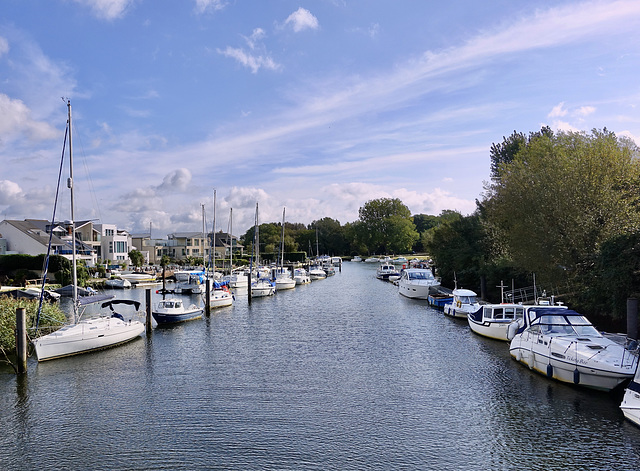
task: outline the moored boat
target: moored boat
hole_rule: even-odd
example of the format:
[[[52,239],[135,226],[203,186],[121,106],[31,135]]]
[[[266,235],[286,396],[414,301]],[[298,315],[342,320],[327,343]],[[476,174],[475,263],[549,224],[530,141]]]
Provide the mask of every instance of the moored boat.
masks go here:
[[[475,312],[481,307],[477,299],[477,295],[474,291],[466,289],[453,289],[452,294],[453,298],[451,303],[446,304],[443,309],[444,314],[453,317],[466,318],[469,313]]]
[[[603,335],[590,323],[586,317],[572,310],[555,306],[535,306],[527,309],[522,321],[516,321],[510,324],[509,334],[511,338],[510,353],[514,359],[541,374],[559,381],[605,391],[610,391],[633,378],[638,364],[638,356],[620,344]]]
[[[170,298],[159,301],[155,309],[152,310],[152,315],[159,325],[182,322],[201,318],[203,313],[203,308],[192,304],[189,307],[185,306],[183,300],[178,298]]]
[[[468,322],[471,330],[477,334],[497,340],[508,341],[507,331],[510,323],[523,318],[525,310],[524,306],[520,304],[488,304],[482,306],[474,312],[469,312],[467,315]]]
[[[401,272],[401,276],[398,282],[398,293],[409,298],[422,299],[427,299],[432,289],[434,290],[440,286],[440,281],[434,277],[433,272],[428,268],[413,268],[409,269],[406,269]]]
[[[389,261],[381,262],[376,271],[376,277],[379,279],[388,281],[390,276],[397,277],[401,275],[393,263]]]

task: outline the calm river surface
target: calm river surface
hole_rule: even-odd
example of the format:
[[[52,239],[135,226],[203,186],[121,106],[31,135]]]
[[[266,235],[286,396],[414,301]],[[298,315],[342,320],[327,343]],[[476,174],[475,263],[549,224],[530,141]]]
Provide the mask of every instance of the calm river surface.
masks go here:
[[[640,430],[624,420],[619,407],[622,395],[598,393],[552,382],[509,359],[508,344],[472,335],[466,322],[452,319],[420,302],[403,298],[392,284],[376,280],[374,264],[346,263],[334,277],[247,303],[246,293],[237,294],[235,306],[212,312],[212,316],[169,328],[155,329],[152,335],[114,349],[38,364],[30,358],[28,375],[22,379],[0,372],[0,470],[56,469],[114,470],[118,469],[361,470],[636,470],[640,469]],[[126,291],[127,298],[144,300],[144,288]]]

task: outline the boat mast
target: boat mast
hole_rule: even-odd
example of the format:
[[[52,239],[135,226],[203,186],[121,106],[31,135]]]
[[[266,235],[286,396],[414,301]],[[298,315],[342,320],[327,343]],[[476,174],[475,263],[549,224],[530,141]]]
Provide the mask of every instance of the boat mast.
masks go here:
[[[233,246],[232,225],[232,208],[230,208],[229,225],[229,231],[230,251],[230,257],[229,272],[230,277],[233,269],[232,264]]]
[[[283,270],[284,266],[284,236],[285,230],[284,232],[285,218],[285,212],[286,208],[287,207],[283,208],[283,215],[282,228],[281,249],[281,270]]]
[[[73,285],[73,308],[74,322],[77,322],[78,301],[77,280],[76,242],[74,211],[74,200],[73,177],[73,165],[72,142],[72,132],[71,109],[70,99],[67,101],[68,111],[69,143],[69,150],[70,172],[67,185],[70,190],[70,215],[71,219],[70,224],[72,235],[72,263]]]
[[[216,236],[216,231],[215,233],[216,227],[216,191],[214,188],[213,193],[213,228],[212,233],[213,231],[212,244],[212,260],[213,280],[215,284],[215,258]]]

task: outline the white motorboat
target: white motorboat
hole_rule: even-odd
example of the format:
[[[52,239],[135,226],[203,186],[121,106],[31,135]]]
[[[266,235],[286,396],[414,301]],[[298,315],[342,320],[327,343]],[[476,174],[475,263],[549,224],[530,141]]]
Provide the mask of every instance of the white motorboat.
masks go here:
[[[635,376],[626,388],[620,407],[626,419],[638,426],[640,426],[640,369],[636,369]]]
[[[229,277],[229,286],[232,288],[247,288],[249,283],[249,277],[246,271],[244,270],[237,270],[231,273]]]
[[[296,284],[296,280],[292,277],[289,270],[281,267],[276,269],[276,276],[275,280],[276,290],[284,290],[291,289],[295,288]]]
[[[361,262],[362,260],[363,259],[359,256],[357,255],[352,258],[353,263],[354,262]]]
[[[342,258],[337,256],[333,256],[335,257],[331,257],[331,263],[332,263],[334,267],[340,267],[342,264]]]
[[[510,323],[523,318],[525,310],[525,306],[518,304],[489,304],[481,306],[478,310],[467,314],[468,323],[472,331],[483,336],[498,340],[508,341],[507,331]]]
[[[176,298],[168,298],[158,302],[157,307],[151,311],[154,318],[159,325],[177,323],[201,318],[203,313],[203,308],[193,304],[189,306],[185,306],[182,299]]]
[[[399,271],[396,269],[395,265],[391,262],[381,262],[376,271],[376,277],[379,279],[388,281],[390,276],[399,277],[400,275]]]
[[[262,297],[271,296],[276,293],[276,287],[275,282],[268,279],[263,278],[259,278],[251,283],[251,297]]]
[[[156,275],[142,272],[132,272],[130,273],[121,273],[119,276],[120,278],[128,281],[134,284],[138,283],[155,282],[156,280]]]
[[[316,265],[312,266],[310,266],[309,271],[309,276],[311,280],[319,280],[324,279],[327,277],[327,273],[320,266]]]
[[[380,262],[380,258],[376,257],[369,257],[364,260],[365,263],[376,263]]]
[[[73,304],[73,324],[67,325],[56,331],[34,339],[33,343],[38,361],[49,360],[88,352],[115,346],[132,340],[139,336],[145,329],[145,324],[131,316],[126,321],[123,314],[115,312],[113,305],[133,305],[137,312],[140,305],[138,301],[120,300],[113,300],[102,304],[102,308],[110,308],[111,313],[81,320],[81,314],[78,314],[78,306],[84,301],[78,298],[77,273],[76,240],[74,209],[73,167],[71,131],[71,104],[67,102],[68,110],[69,164],[70,170],[68,184],[71,195],[71,201],[70,208],[71,212],[72,258],[72,269],[73,283],[72,288]],[[98,296],[94,296],[90,299],[99,300]]]
[[[209,301],[209,305],[211,309],[229,306],[233,304],[235,298],[233,294],[229,288],[229,281],[224,281],[220,282],[214,281],[210,286]],[[203,295],[203,298],[206,302],[206,291]]]
[[[443,309],[443,313],[452,317],[467,318],[469,313],[473,313],[480,309],[480,305],[477,299],[477,295],[474,291],[466,289],[454,289],[452,293],[453,298],[451,303],[445,304]]]
[[[603,335],[582,315],[572,310],[555,306],[534,306],[527,309],[522,320],[511,323],[508,332],[511,339],[510,354],[516,360],[543,375],[564,382],[605,391],[609,391],[634,377],[639,357],[620,344]]]
[[[428,268],[413,268],[409,269],[406,269],[401,272],[401,276],[398,282],[398,290],[401,295],[411,298],[420,299],[427,299],[431,290],[440,286],[440,281],[434,277],[433,272]]]
[[[294,271],[294,279],[297,285],[301,285],[308,284],[311,282],[311,278],[307,272],[304,268],[295,268]]]
[[[105,280],[105,286],[111,288],[118,289],[122,289],[131,288],[132,284],[129,280],[121,278],[113,278]]]

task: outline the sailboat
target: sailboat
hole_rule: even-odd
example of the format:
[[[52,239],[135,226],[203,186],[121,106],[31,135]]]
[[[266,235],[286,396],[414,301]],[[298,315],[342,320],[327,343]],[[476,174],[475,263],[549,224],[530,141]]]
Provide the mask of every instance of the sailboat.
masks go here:
[[[212,245],[210,250],[212,262],[211,264],[212,270],[212,276],[208,278],[207,282],[212,284],[212,289],[210,289],[209,303],[211,308],[216,308],[229,306],[233,304],[234,298],[228,287],[228,281],[219,282],[215,280],[215,266],[216,226],[216,193],[214,189],[213,216],[213,230]]]
[[[232,288],[247,288],[249,283],[249,276],[244,269],[233,270],[233,228],[232,223],[233,219],[232,212],[232,208],[230,208],[229,223],[230,249],[230,265],[229,286]]]
[[[259,231],[258,202],[256,205],[254,239],[254,248],[256,264],[256,270],[257,274],[256,279],[251,281],[250,292],[250,297],[264,297],[274,295],[276,291],[276,287],[274,282],[267,278],[259,276],[261,275],[259,263]]]
[[[282,290],[291,289],[295,288],[296,284],[296,280],[291,276],[290,270],[284,267],[284,238],[285,216],[285,212],[286,208],[283,208],[282,234],[281,239],[281,251],[280,264],[276,268],[275,282],[276,286],[276,290]]]
[[[71,103],[67,100],[68,114],[68,124],[70,173],[68,184],[71,195],[71,216],[73,291],[73,323],[49,334],[36,338],[33,343],[38,361],[44,361],[112,347],[132,340],[144,332],[145,326],[142,322],[133,319],[125,320],[123,315],[114,311],[114,306],[120,305],[133,304],[136,310],[140,307],[138,301],[120,300],[114,300],[103,303],[102,308],[110,308],[111,314],[82,319],[78,312],[78,307],[85,303],[78,298],[76,248],[74,212],[73,170],[71,127]]]

